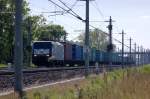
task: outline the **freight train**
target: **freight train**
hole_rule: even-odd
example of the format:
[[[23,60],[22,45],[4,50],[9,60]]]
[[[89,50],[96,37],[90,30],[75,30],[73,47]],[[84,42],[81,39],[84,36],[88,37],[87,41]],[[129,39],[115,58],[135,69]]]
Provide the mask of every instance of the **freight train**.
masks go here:
[[[84,56],[85,51],[83,46],[77,44],[73,44],[68,42],[64,42],[48,41],[34,41],[32,47],[32,60],[33,64],[37,65],[38,66],[47,66],[51,67],[60,66],[83,66],[84,64],[85,57]],[[110,60],[113,65],[121,65],[122,60],[120,59],[122,58],[120,54],[114,52],[110,54],[108,54],[108,52],[98,50],[95,48],[90,48],[89,53],[89,62],[90,66],[92,66],[96,63],[103,64],[109,64],[109,62]],[[129,57],[124,57],[124,64],[134,64],[134,62],[131,58],[129,61]]]

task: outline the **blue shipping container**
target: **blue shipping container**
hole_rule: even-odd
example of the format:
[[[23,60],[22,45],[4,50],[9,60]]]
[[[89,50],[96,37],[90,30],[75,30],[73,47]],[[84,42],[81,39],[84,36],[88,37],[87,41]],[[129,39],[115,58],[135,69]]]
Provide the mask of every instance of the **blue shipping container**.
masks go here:
[[[98,63],[100,60],[100,51],[98,50],[96,50],[96,55],[95,59]]]
[[[72,59],[75,60],[83,60],[83,47],[75,44],[73,44],[72,47]]]
[[[96,49],[95,48],[91,48],[90,53],[90,61],[95,61],[96,57],[95,59],[96,55]]]

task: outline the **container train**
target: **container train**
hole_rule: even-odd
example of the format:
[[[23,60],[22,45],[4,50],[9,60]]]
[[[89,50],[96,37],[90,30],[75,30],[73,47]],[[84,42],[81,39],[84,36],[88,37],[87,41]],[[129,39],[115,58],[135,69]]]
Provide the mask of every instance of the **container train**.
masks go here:
[[[34,41],[32,47],[32,60],[33,64],[37,65],[38,66],[47,66],[51,67],[60,66],[83,66],[84,64],[84,58],[85,60],[84,53],[85,51],[83,46],[77,44],[73,44],[68,42],[64,42],[48,41]],[[117,53],[114,52],[110,54],[106,53],[108,52],[98,50],[95,48],[90,48],[89,53],[89,63],[92,67],[97,61],[97,63],[102,64],[109,64],[110,58],[113,65],[121,65],[122,60],[121,59],[121,55]],[[130,59],[129,61],[129,57],[124,57],[124,64],[134,64],[134,61]]]

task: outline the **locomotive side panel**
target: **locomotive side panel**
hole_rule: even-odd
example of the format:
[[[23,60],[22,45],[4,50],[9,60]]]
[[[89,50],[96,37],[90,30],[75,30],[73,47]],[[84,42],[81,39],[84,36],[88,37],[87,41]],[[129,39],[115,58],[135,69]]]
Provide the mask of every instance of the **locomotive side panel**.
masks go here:
[[[64,60],[64,45],[58,42],[52,42],[52,55],[51,60]]]

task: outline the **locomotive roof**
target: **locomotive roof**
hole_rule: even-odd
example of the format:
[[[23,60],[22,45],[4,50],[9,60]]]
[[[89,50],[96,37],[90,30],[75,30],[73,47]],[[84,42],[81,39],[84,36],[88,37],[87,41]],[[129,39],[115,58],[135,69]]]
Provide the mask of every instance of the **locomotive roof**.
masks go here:
[[[44,43],[48,42],[51,43],[55,45],[63,45],[59,42],[55,41],[35,41],[32,43],[39,43],[37,42],[41,43],[39,42],[46,42]]]

